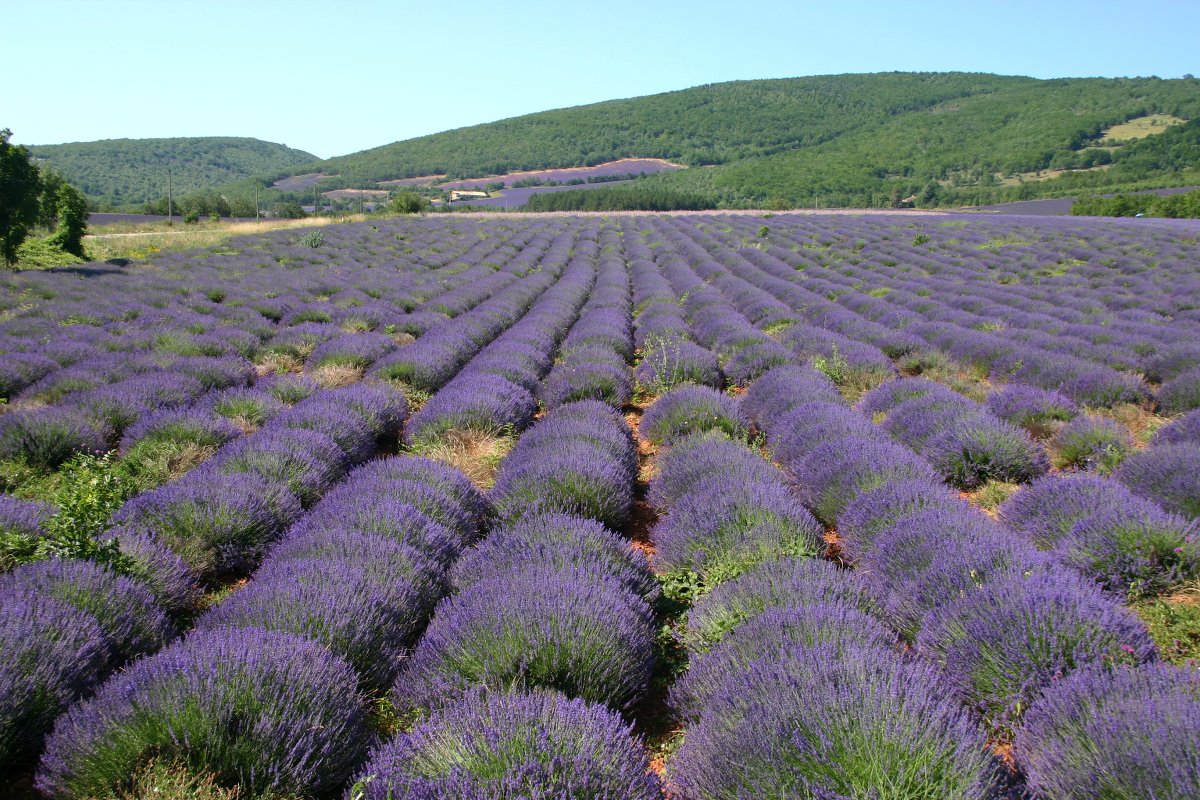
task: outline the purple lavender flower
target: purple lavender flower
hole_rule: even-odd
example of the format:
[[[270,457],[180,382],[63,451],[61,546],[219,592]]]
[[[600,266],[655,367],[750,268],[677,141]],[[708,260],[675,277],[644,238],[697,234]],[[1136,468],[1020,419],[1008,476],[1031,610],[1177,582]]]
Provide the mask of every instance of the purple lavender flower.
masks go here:
[[[633,393],[633,381],[628,367],[618,354],[606,348],[589,347],[574,353],[555,367],[546,378],[539,397],[549,410],[568,403],[589,399],[599,400],[617,408],[630,403]],[[612,357],[601,359],[592,355],[598,350]]]
[[[898,522],[921,512],[934,510],[968,512],[971,505],[940,482],[900,480],[887,483],[860,495],[848,505],[839,518],[838,535],[843,558],[854,563],[870,551],[881,532]]]
[[[1200,797],[1200,684],[1195,671],[1163,665],[1151,665],[1133,669],[1101,670],[1087,668],[1051,685],[1029,710],[1014,742],[1014,754],[1027,776],[1028,785],[1041,796],[1077,800],[1088,800],[1095,797]]]
[[[964,489],[975,489],[992,480],[1025,483],[1047,472],[1050,467],[1049,459],[1041,445],[1034,441],[1021,429],[990,416],[981,416],[970,419],[965,419],[927,441],[923,452],[930,464],[952,485]]]
[[[842,404],[819,401],[797,405],[783,414],[771,424],[769,442],[773,457],[782,465],[790,469],[804,462],[816,447],[826,442],[850,436],[881,441],[890,441],[884,432],[860,414]]]
[[[1091,665],[1149,662],[1157,658],[1154,646],[1140,620],[1088,580],[1070,571],[1037,571],[1029,575],[1017,574],[991,582],[988,591],[971,593],[934,611],[925,619],[918,641],[919,647],[941,663],[954,686],[968,704],[979,709],[991,725],[1002,729],[1015,723],[1046,685],[1076,669]]]
[[[127,502],[113,517],[113,523],[139,531],[152,533],[179,555],[193,572],[203,580],[226,574],[243,574],[259,562],[267,546],[299,513],[299,504],[295,497],[255,476],[247,474],[223,475],[200,469],[183,479],[138,496]]]
[[[747,427],[734,399],[707,386],[683,385],[668,392],[657,399],[642,417],[640,428],[642,435],[657,443],[669,444],[689,434],[709,430],[719,430],[735,438],[745,437]]]
[[[1097,580],[1100,585],[1114,592],[1135,596],[1160,593],[1200,574],[1200,523],[1163,512],[1151,503],[1132,497],[1133,501],[1118,507],[1103,507],[1079,519],[1054,550],[1061,560]]]
[[[398,433],[408,413],[408,402],[400,391],[387,384],[360,382],[352,385],[323,392],[322,397],[330,402],[340,404],[363,421],[378,441],[392,437]]]
[[[520,430],[530,423],[536,410],[536,401],[527,390],[496,375],[484,374],[471,374],[458,377],[435,394],[425,406],[411,417],[405,431],[405,440],[410,444],[421,444],[433,441],[452,430],[477,430],[497,435],[508,429]]]
[[[972,718],[944,692],[942,676],[934,666],[901,660],[888,651],[848,645],[799,646],[769,656],[732,675],[719,693],[707,704],[698,724],[690,728],[682,748],[670,762],[668,775],[681,796],[735,800],[742,797],[867,797],[884,785],[898,797],[967,800],[990,796],[997,772],[983,736]]]
[[[811,558],[786,558],[762,564],[737,577],[718,586],[711,592],[698,599],[688,614],[684,642],[692,653],[706,652],[745,622],[753,619],[768,609],[813,606],[822,604],[843,605],[868,613],[878,613],[877,605],[855,572],[840,569],[830,562]]]
[[[29,410],[14,411],[0,418],[0,459],[24,460],[33,466],[52,471],[76,453],[99,455],[107,450],[110,431],[97,427],[76,410],[70,408],[51,407]]]
[[[888,381],[866,393],[861,399],[858,405],[859,411],[869,416],[880,413],[889,413],[902,403],[908,400],[929,395],[946,396],[954,394],[947,388],[926,378],[916,377],[906,377]]]
[[[347,414],[345,407],[339,402],[317,395],[283,412],[273,419],[271,425],[272,433],[284,430],[314,431],[328,437],[345,453],[344,466],[361,463],[369,458],[375,451],[375,436],[365,421],[353,413]]]
[[[21,565],[11,572],[0,575],[0,595],[25,592],[56,599],[69,604],[91,615],[103,631],[103,638],[114,666],[160,648],[175,636],[175,631],[164,613],[159,609],[151,592],[134,580],[118,575],[106,567],[87,561],[51,559]]]
[[[231,422],[210,412],[193,408],[177,409],[164,410],[147,414],[126,429],[122,438],[120,450],[125,454],[138,443],[168,443],[176,445],[190,444],[199,447],[215,449],[241,435],[241,431]]]
[[[1070,399],[1059,393],[1021,384],[1009,384],[988,395],[986,402],[988,409],[999,418],[1032,431],[1042,431],[1055,422],[1069,421],[1079,413],[1079,409]]]
[[[1071,467],[1087,471],[1112,472],[1134,447],[1133,439],[1126,427],[1104,417],[1080,416],[1065,425],[1055,434],[1052,444],[1056,451],[1055,456],[1056,465],[1060,467]]]
[[[927,463],[902,445],[892,442],[850,436],[839,440],[831,440],[813,449],[800,464],[787,464],[800,487],[802,497],[822,521],[835,526],[844,509],[861,494],[893,481],[920,480],[929,483],[938,483],[937,475]]]
[[[31,384],[60,369],[60,363],[43,355],[31,353],[2,353],[0,357],[0,397],[10,398]]]
[[[433,489],[450,501],[434,518],[461,531],[465,539],[472,539],[482,531],[490,512],[488,501],[476,486],[461,472],[445,464],[430,459],[411,456],[402,456],[393,458],[377,459],[354,470],[343,485],[347,487],[360,480],[377,479],[391,481],[406,481]]]
[[[342,335],[324,342],[316,347],[305,361],[306,371],[311,371],[323,366],[345,366],[366,369],[380,359],[396,349],[396,343],[389,337],[375,333],[359,333]]]
[[[491,494],[491,501],[499,519],[512,522],[527,514],[541,512],[562,512],[597,520],[613,529],[620,529],[628,519],[632,509],[634,479],[627,466],[611,456],[600,446],[581,440],[560,440],[558,448],[541,448],[523,458],[505,460]]]
[[[670,692],[670,703],[673,710],[686,721],[695,723],[711,700],[720,693],[731,677],[742,673],[758,661],[797,647],[808,648],[826,645],[839,655],[844,650],[855,650],[863,647],[884,652],[898,648],[897,637],[883,623],[855,608],[835,602],[770,608],[743,622],[709,650],[690,660],[687,672],[676,681]]]
[[[244,358],[228,356],[222,357],[190,357],[178,359],[171,365],[171,369],[198,380],[206,389],[218,389],[249,385],[254,379],[256,374],[253,364]]]
[[[623,710],[637,701],[646,690],[653,662],[654,618],[648,605],[605,572],[531,567],[516,573],[502,574],[480,582],[463,593],[443,601],[396,684],[395,696],[400,707],[441,708],[474,687],[493,689],[545,687],[558,689],[569,695]]]
[[[1167,510],[1193,518],[1200,517],[1200,446],[1185,443],[1163,445],[1147,448],[1130,456],[1114,474],[1115,478],[1140,495],[1157,503]]]
[[[153,533],[122,528],[115,528],[101,536],[104,541],[115,539],[120,552],[127,560],[127,567],[130,574],[146,586],[164,610],[172,614],[182,614],[192,610],[201,598],[202,590],[188,565]]]
[[[159,653],[139,661],[104,685],[93,699],[72,706],[50,737],[35,781],[40,792],[53,797],[110,796],[151,760],[179,761],[253,793],[325,795],[339,790],[366,753],[368,735],[352,668],[319,644],[290,635],[248,629],[195,632]]]
[[[485,579],[540,564],[558,569],[585,568],[603,569],[637,595],[651,599],[657,594],[658,585],[650,571],[645,555],[631,547],[630,543],[594,520],[558,513],[543,513],[526,516],[513,525],[492,532],[477,546],[463,554],[452,569],[451,582],[454,591],[461,592]]]
[[[455,704],[432,714],[414,729],[377,749],[359,775],[366,781],[364,800],[511,797],[545,800],[567,797],[619,798],[623,800],[659,800],[663,789],[650,769],[646,751],[620,716],[600,705],[567,698],[558,692],[540,690],[529,693],[471,692]]]
[[[275,561],[264,566],[247,585],[210,610],[197,621],[199,631],[228,627],[266,630],[292,634],[320,642],[355,668],[363,688],[370,691],[386,690],[394,678],[407,645],[412,643],[425,617],[420,594],[400,576],[385,577],[365,564],[327,558]]]
[[[313,503],[343,474],[348,464],[346,453],[330,438],[319,431],[300,428],[284,428],[260,432],[234,442],[224,448],[204,467],[228,476],[256,476],[294,495],[304,506]]]
[[[798,406],[815,402],[844,404],[844,400],[833,383],[826,375],[810,367],[787,365],[771,369],[753,382],[740,400],[741,412],[760,429],[769,432],[778,420],[787,412]]]
[[[1151,443],[1153,445],[1191,443],[1200,445],[1200,408],[1173,420],[1156,431]]]
[[[70,604],[39,593],[6,591],[0,594],[0,762],[8,767],[20,765],[39,751],[44,737],[61,711],[87,692],[110,668],[110,651],[103,633],[92,615]]]
[[[754,565],[783,557],[816,556],[824,552],[823,528],[782,481],[738,481],[719,474],[700,482],[674,505],[653,531],[658,569],[671,573],[689,571],[697,573],[709,589],[744,572]]]
[[[893,627],[910,639],[915,637],[926,615],[951,601],[988,588],[991,583],[1012,574],[1027,574],[1038,569],[1050,569],[1047,559],[1028,544],[1015,537],[977,511],[953,508],[918,511],[880,531],[859,562],[865,585],[881,602],[886,617]]]
[[[724,475],[745,482],[779,480],[780,474],[775,467],[743,443],[726,438],[722,432],[699,432],[679,440],[671,447],[660,454],[657,459],[658,472],[650,484],[648,498],[652,505],[663,511],[668,509],[700,482],[714,475]]]
[[[717,389],[721,388],[723,377],[716,356],[709,351],[689,341],[664,341],[652,340],[643,350],[642,356],[635,373],[637,382],[652,394],[661,394],[680,384],[689,383],[709,386]]]

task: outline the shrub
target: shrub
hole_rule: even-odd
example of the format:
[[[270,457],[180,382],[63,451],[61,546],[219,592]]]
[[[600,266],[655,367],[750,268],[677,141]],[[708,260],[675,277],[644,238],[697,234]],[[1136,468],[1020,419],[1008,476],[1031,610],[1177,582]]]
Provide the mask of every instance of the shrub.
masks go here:
[[[107,451],[110,432],[91,423],[80,412],[69,408],[50,407],[37,409],[12,411],[0,418],[0,459],[21,460],[38,469],[54,470],[77,453],[97,455]]]
[[[940,482],[924,480],[902,480],[887,483],[861,494],[848,505],[839,519],[838,536],[843,558],[852,561],[858,561],[873,548],[875,540],[884,530],[901,521],[921,512],[935,510],[968,512],[971,506]]]
[[[409,456],[374,460],[353,471],[342,485],[346,491],[358,481],[375,479],[401,482],[400,486],[394,487],[402,492],[391,497],[402,502],[411,502],[403,491],[407,487],[417,489],[422,487],[432,490],[444,499],[436,512],[431,506],[427,512],[433,519],[460,532],[465,539],[472,539],[483,531],[491,511],[487,500],[477,487],[458,470],[431,459]]]
[[[951,485],[964,489],[976,489],[992,480],[1020,483],[1027,482],[1047,472],[1050,466],[1048,457],[1041,445],[1035,442],[1022,430],[993,418],[980,417],[962,422],[929,440],[924,450],[929,462]]]
[[[1059,393],[1022,384],[1009,384],[989,394],[986,401],[987,408],[999,418],[1035,433],[1043,432],[1052,424],[1071,420],[1079,413],[1079,409],[1070,399]]]
[[[649,484],[648,499],[659,510],[667,510],[692,490],[697,483],[715,475],[724,475],[739,481],[779,481],[779,470],[741,442],[728,439],[721,432],[700,432],[679,440],[671,447],[660,454],[657,459],[658,473]]]
[[[53,507],[44,503],[20,500],[8,494],[0,494],[0,573],[6,572],[18,564],[33,559],[39,548],[39,542],[46,534],[46,524],[56,511]]]
[[[199,602],[202,592],[195,576],[183,560],[151,532],[116,528],[103,535],[102,541],[114,541],[123,560],[122,568],[125,573],[138,580],[147,587],[161,607],[169,613],[177,614],[189,611]]]
[[[413,496],[420,490],[428,501],[427,506],[444,503],[446,499],[433,490],[418,486],[404,486],[402,482],[391,484],[381,482],[373,485],[357,484],[355,488],[362,492],[342,491],[328,496],[300,520],[289,532],[288,540],[303,535],[322,535],[335,537],[348,533],[378,536],[411,548],[434,564],[443,567],[455,559],[464,545],[462,534],[436,521],[416,505],[389,497],[384,494],[389,486],[397,486],[408,495],[408,499],[421,503],[422,498]]]
[[[869,416],[882,413],[888,413],[905,401],[932,394],[944,397],[954,393],[940,384],[926,378],[916,377],[903,377],[886,382],[868,392],[862,397],[857,406],[860,412]]]
[[[1112,591],[1133,596],[1161,593],[1200,574],[1200,523],[1162,512],[1152,504],[1135,499],[1121,508],[1105,508],[1082,518],[1072,526],[1070,533],[1058,545],[1055,551],[1061,560],[1097,580],[1100,585]]]
[[[1111,420],[1100,417],[1081,416],[1063,426],[1056,434],[1052,443],[1055,450],[1055,466],[1061,468],[1073,468],[1107,474],[1117,467],[1133,448],[1133,440],[1127,428]]]
[[[1200,407],[1200,367],[1187,370],[1163,384],[1158,394],[1158,402],[1162,409],[1169,414],[1183,413]]]
[[[396,436],[408,414],[408,402],[400,391],[386,384],[370,384],[361,382],[353,385],[327,391],[322,396],[329,401],[340,405],[362,420],[373,435],[379,440]]]
[[[345,455],[344,460],[331,456],[322,460],[346,467],[366,461],[375,451],[375,436],[364,420],[352,413],[348,414],[346,408],[338,402],[318,396],[312,398],[279,414],[272,422],[272,433],[294,430],[311,431],[324,435],[334,442]]]
[[[1002,729],[1015,724],[1046,684],[1084,666],[1143,662],[1155,659],[1154,645],[1138,619],[1088,580],[1067,571],[1015,574],[991,583],[987,592],[973,592],[933,612],[924,622],[917,645],[943,664],[948,677],[965,701],[983,713],[989,724]]]
[[[664,341],[657,338],[646,343],[641,360],[635,372],[637,382],[647,392],[654,395],[661,394],[681,384],[691,383],[719,389],[724,381],[716,356],[709,351],[689,341]]]
[[[436,712],[410,732],[376,750],[362,772],[363,800],[396,800],[422,797],[513,797],[536,798],[583,797],[658,800],[663,789],[650,769],[645,750],[620,717],[602,706],[569,699],[556,692],[504,693],[474,691],[452,706]]]
[[[740,481],[718,474],[700,482],[674,505],[653,531],[657,568],[669,574],[688,571],[698,575],[705,589],[710,589],[760,563],[786,557],[817,556],[824,552],[823,529],[782,481]]]
[[[347,465],[346,454],[334,441],[319,431],[295,428],[265,431],[239,440],[222,449],[205,467],[205,472],[216,472],[225,476],[256,477],[295,496],[303,505],[311,505],[341,476]]]
[[[774,458],[785,467],[791,469],[805,461],[814,448],[829,441],[849,436],[882,441],[888,439],[887,435],[860,414],[842,404],[817,401],[796,406],[777,419],[770,430],[770,447]]]
[[[900,520],[880,532],[859,563],[866,585],[880,601],[890,624],[908,638],[914,638],[926,614],[956,599],[986,588],[993,582],[1013,574],[1028,574],[1034,570],[1047,568],[1046,559],[1029,545],[1012,536],[977,511],[952,508],[919,511]]]
[[[1121,511],[1144,504],[1119,482],[1090,475],[1074,474],[1052,474],[1039,478],[1020,490],[999,507],[999,516],[1005,524],[1029,537],[1038,548],[1052,551],[1080,520],[1108,510]]]
[[[295,497],[251,475],[222,475],[209,472],[195,472],[186,479],[138,496],[126,503],[113,518],[115,523],[140,532],[151,533],[182,558],[192,572],[205,581],[229,574],[244,574],[257,564],[268,546],[300,512],[299,504]]]
[[[159,609],[151,592],[137,582],[91,562],[60,559],[52,559],[23,565],[11,572],[0,576],[0,594],[29,593],[62,601],[90,615],[101,628],[111,663],[115,666],[160,648],[175,636],[175,631],[164,613]]]
[[[786,365],[776,367],[763,374],[750,385],[740,401],[741,413],[761,430],[769,431],[784,414],[798,406],[814,402],[844,404],[844,400],[831,380],[821,372],[806,366]]]
[[[613,529],[620,529],[628,519],[632,509],[634,477],[626,465],[616,460],[600,446],[578,440],[562,439],[554,449],[549,445],[534,452],[511,453],[503,464],[491,495],[492,502],[499,519],[512,522],[527,514],[539,512],[562,512],[597,520]]]
[[[437,708],[453,701],[474,687],[486,687],[491,690],[544,687],[619,709],[628,708],[646,692],[653,662],[654,618],[649,606],[615,579],[601,571],[528,568],[518,573],[498,575],[442,602],[396,684],[394,695],[401,708]]]
[[[1200,446],[1192,444],[1169,444],[1147,448],[1130,456],[1114,474],[1115,478],[1140,495],[1156,502],[1169,511],[1182,514],[1190,518],[1200,517]]]
[[[1200,797],[1200,683],[1194,670],[1155,665],[1114,671],[1082,670],[1050,687],[1030,709],[1014,743],[1014,754],[1026,773],[1029,786],[1041,796],[1075,800],[1089,800],[1095,797]]]
[[[793,649],[827,646],[837,659],[845,652],[865,648],[886,652],[897,647],[896,636],[878,620],[853,607],[836,603],[767,608],[759,614],[741,623],[710,650],[690,660],[687,672],[676,681],[670,692],[670,706],[682,719],[693,724],[697,722],[707,706],[733,676],[742,674],[758,662]]]
[[[498,436],[507,430],[522,429],[530,423],[536,410],[536,401],[527,390],[496,375],[474,374],[456,379],[435,394],[409,421],[405,431],[405,439],[411,446],[431,443],[452,430],[475,430]]]
[[[942,690],[943,679],[934,666],[906,662],[878,649],[824,646],[794,648],[750,665],[743,673],[731,675],[728,683],[709,704],[699,724],[690,729],[681,749],[669,765],[668,777],[683,796],[719,799],[806,797],[867,797],[887,786],[889,796],[928,800],[973,800],[991,795],[996,771],[981,733],[973,720]]]
[[[930,483],[938,483],[938,477],[929,465],[905,447],[890,441],[879,441],[852,436],[829,441],[813,449],[805,460],[798,464],[789,466],[801,488],[802,497],[822,521],[835,526],[844,509],[861,494],[893,481],[918,480]]]
[[[540,397],[546,409],[554,409],[564,404],[590,399],[601,401],[615,408],[619,408],[631,402],[633,393],[633,383],[628,368],[622,359],[614,354],[612,360],[602,361],[585,360],[580,354],[597,348],[588,348],[573,354],[554,368],[545,380]],[[607,348],[601,348],[604,352],[611,353]]]
[[[1200,408],[1172,421],[1156,431],[1151,441],[1152,445],[1189,443],[1195,445],[1200,445]]]
[[[363,688],[368,691],[386,690],[394,678],[405,649],[415,638],[423,618],[421,596],[401,575],[388,577],[364,564],[329,557],[322,559],[290,559],[266,564],[248,585],[221,602],[197,621],[199,631],[226,627],[267,630],[298,635],[321,643],[355,668]]]
[[[642,435],[657,443],[670,444],[689,434],[711,430],[719,430],[734,438],[745,438],[747,433],[745,420],[741,417],[734,399],[707,386],[684,385],[669,391],[653,403],[643,416],[640,428]]]
[[[110,652],[104,635],[93,616],[65,602],[31,592],[0,592],[0,763],[10,766],[21,764],[39,751],[44,737],[61,711],[88,691],[108,671]]]
[[[103,686],[93,699],[72,706],[49,739],[35,783],[40,791],[54,797],[110,796],[154,759],[185,763],[195,774],[211,773],[224,785],[234,784],[253,794],[327,795],[339,789],[366,753],[367,731],[352,668],[319,644],[292,636],[249,629],[197,632],[153,656],[140,660]]]
[[[769,609],[825,605],[844,605],[869,613],[876,613],[878,608],[855,572],[840,569],[830,562],[818,559],[801,558],[797,559],[786,558],[762,564],[719,586],[698,600],[688,613],[683,640],[691,653],[704,653],[723,640],[730,632]]]
[[[515,524],[492,532],[479,544],[462,555],[453,567],[451,584],[455,592],[461,592],[482,581],[537,565],[544,565],[557,570],[594,569],[608,573],[637,595],[652,599],[658,591],[658,584],[651,572],[645,555],[631,547],[629,542],[594,520],[558,513],[527,515]]]

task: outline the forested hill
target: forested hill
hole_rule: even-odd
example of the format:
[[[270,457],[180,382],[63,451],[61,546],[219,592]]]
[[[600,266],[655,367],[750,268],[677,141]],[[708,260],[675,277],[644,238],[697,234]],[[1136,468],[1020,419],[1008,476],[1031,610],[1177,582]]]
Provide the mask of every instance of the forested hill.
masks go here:
[[[169,166],[174,193],[181,195],[213,190],[219,186],[255,175],[276,172],[314,161],[316,157],[310,153],[251,138],[223,137],[188,137],[159,139],[120,139],[52,145],[36,145],[29,148],[35,160],[49,165],[101,206],[112,207],[135,205],[166,195]]]
[[[1056,168],[1092,168],[1092,173],[1071,173],[1070,180],[1087,185],[1112,185],[1107,166],[1145,148],[1145,143],[1169,136],[1168,145],[1200,146],[1197,125],[1179,126],[1146,140],[1120,146],[1097,146],[1105,128],[1155,113],[1190,121],[1200,117],[1200,81],[1193,79],[1039,79],[966,73],[883,73],[732,82],[538,113],[412,139],[275,173],[272,177],[318,171],[336,177],[323,180],[322,187],[373,187],[382,180],[436,174],[471,178],[513,170],[588,165],[623,157],[659,157],[696,167],[650,178],[651,185],[709,194],[729,203],[776,198],[798,203],[818,199],[828,204],[871,205],[883,198],[939,187],[949,195],[1017,193],[1002,177]],[[1169,176],[1175,168],[1144,157],[1114,176],[1122,183]],[[1022,176],[1026,194],[1051,193],[1060,185],[1041,176]],[[1197,164],[1191,152],[1177,151],[1167,161]]]

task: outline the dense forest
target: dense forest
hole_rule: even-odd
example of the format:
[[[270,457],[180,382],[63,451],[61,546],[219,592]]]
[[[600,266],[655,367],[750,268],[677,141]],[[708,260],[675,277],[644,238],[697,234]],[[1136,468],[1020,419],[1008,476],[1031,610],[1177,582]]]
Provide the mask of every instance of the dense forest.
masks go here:
[[[1197,171],[1197,159],[1164,152],[1163,143],[1188,150],[1198,147],[1195,126],[1116,147],[1093,147],[1106,127],[1155,112],[1192,120],[1200,116],[1200,81],[1193,79],[1039,79],[964,73],[885,73],[734,82],[534,114],[413,139],[297,168],[294,172],[321,170],[334,175],[322,185],[369,187],[384,179],[441,173],[454,177],[494,174],[510,170],[597,164],[620,157],[662,157],[695,168],[648,179],[666,189],[704,195],[710,204],[887,205],[913,196],[926,205],[1044,196],[1089,187],[1126,187],[1140,181],[1200,181],[1200,172],[1179,175],[1181,165]],[[1042,170],[1087,169],[1050,180],[1028,180],[1009,186],[998,177]],[[539,203],[580,203],[568,197]],[[628,190],[613,187],[611,193],[628,198]]]
[[[101,209],[128,208],[167,196],[169,167],[173,191],[178,196],[214,190],[221,185],[256,175],[284,170],[316,159],[312,154],[277,144],[250,138],[220,137],[190,137],[163,139],[122,139],[54,145],[36,145],[29,148],[34,159],[51,167],[68,181],[82,190],[94,207]]]
[[[1200,218],[1200,190],[1185,193],[1161,196],[1153,194],[1121,194],[1111,197],[1083,197],[1072,204],[1071,214],[1079,216],[1137,216],[1179,218]]]

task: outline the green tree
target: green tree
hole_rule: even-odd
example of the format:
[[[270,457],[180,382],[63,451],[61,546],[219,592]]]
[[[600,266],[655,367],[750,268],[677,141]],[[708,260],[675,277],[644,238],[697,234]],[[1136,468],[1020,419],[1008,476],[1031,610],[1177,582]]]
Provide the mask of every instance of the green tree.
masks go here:
[[[57,227],[49,242],[63,251],[84,259],[83,237],[87,230],[88,216],[88,205],[86,197],[72,185],[63,182],[58,187],[56,194]]]
[[[0,131],[0,252],[8,265],[13,265],[17,260],[17,251],[38,219],[40,209],[41,177],[37,167],[30,161],[28,149],[23,146],[9,144],[12,131],[6,128]]]
[[[395,213],[406,214],[422,213],[429,207],[428,201],[417,193],[409,191],[402,191],[393,194],[389,201],[389,210]]]

